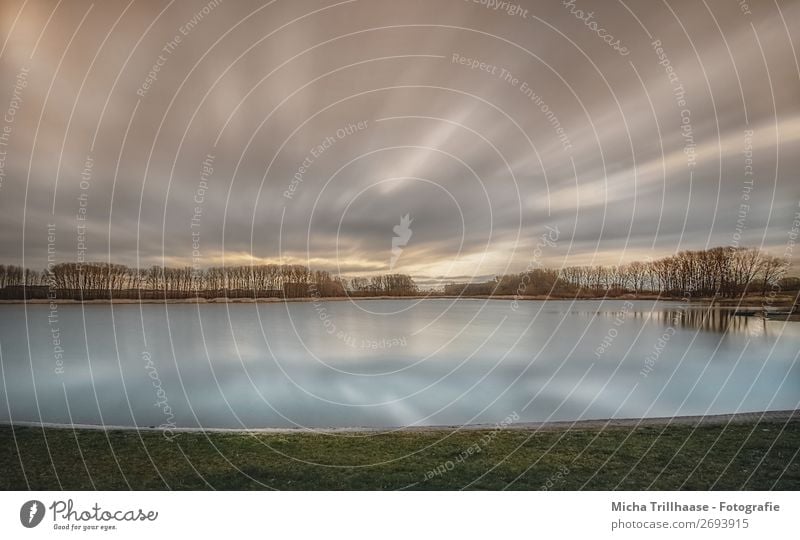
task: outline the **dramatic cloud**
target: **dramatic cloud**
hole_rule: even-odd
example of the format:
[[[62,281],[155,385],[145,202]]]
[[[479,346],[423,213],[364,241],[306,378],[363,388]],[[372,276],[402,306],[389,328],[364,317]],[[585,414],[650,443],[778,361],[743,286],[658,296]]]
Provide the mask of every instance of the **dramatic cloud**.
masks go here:
[[[395,228],[407,213],[412,221],[392,271],[411,273],[422,283],[484,277],[537,264],[615,263],[715,245],[753,245],[798,260],[789,234],[800,202],[800,69],[798,65],[800,2],[757,3],[746,9],[732,1],[533,2],[505,3],[467,0],[235,2],[231,0],[156,2],[27,2],[7,0],[0,4],[0,109],[0,249],[2,260],[41,269],[47,263],[48,249],[55,260],[109,260],[130,264],[231,264],[249,261],[298,262],[351,275],[389,271]],[[558,241],[535,253],[536,242],[549,228],[558,230]]]

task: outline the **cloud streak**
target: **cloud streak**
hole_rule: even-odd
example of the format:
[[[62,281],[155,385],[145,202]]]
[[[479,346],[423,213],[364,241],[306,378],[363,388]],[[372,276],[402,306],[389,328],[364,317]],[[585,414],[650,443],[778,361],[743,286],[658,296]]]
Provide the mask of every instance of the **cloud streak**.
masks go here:
[[[87,258],[135,265],[264,262],[299,262],[351,276],[389,271],[395,226],[408,214],[414,231],[392,269],[432,282],[485,277],[526,268],[538,238],[548,226],[560,229],[559,241],[540,255],[545,265],[613,263],[731,243],[744,203],[748,207],[740,242],[782,253],[800,198],[800,73],[797,62],[800,1],[754,6],[749,14],[731,2],[573,2],[568,5],[520,2],[513,13],[472,2],[230,2],[168,4],[5,2],[0,6],[2,149],[0,196],[0,251],[5,261],[40,268],[47,262],[47,231],[55,225],[58,260],[76,260],[81,196],[85,197]],[[619,45],[610,47],[585,18],[588,13]],[[745,151],[750,144],[752,174],[746,174]],[[213,172],[202,173],[207,156],[213,156]],[[26,87],[14,87],[22,72]],[[753,188],[743,200],[748,179]],[[196,192],[206,182],[200,203]]]

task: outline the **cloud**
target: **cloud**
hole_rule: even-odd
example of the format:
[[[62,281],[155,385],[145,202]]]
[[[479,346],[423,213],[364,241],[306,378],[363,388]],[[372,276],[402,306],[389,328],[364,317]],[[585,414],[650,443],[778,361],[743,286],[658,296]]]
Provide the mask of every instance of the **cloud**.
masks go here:
[[[726,2],[710,2],[707,9],[687,0],[663,5],[622,6],[601,2],[578,2],[632,52],[623,58],[557,3],[510,15],[470,2],[377,2],[218,3],[187,32],[181,30],[207,3],[148,4],[69,2],[1,3],[0,106],[5,114],[21,69],[31,70],[16,116],[0,126],[7,130],[0,188],[0,248],[4,261],[39,267],[46,265],[48,224],[56,224],[58,259],[73,260],[77,251],[80,197],[85,196],[88,258],[134,264],[191,264],[193,245],[199,245],[202,264],[290,261],[357,276],[389,270],[394,226],[408,213],[414,232],[394,267],[424,280],[462,279],[524,269],[545,226],[558,226],[562,236],[541,257],[548,264],[612,263],[731,242],[742,203],[749,205],[742,239],[782,254],[800,196],[796,173],[800,166],[800,80],[792,36],[800,35],[800,1],[760,7],[749,15]],[[660,40],[684,94],[683,103],[651,43]],[[213,169],[198,203],[203,162],[213,155]],[[745,175],[745,146],[752,145],[753,177]],[[88,179],[81,175],[88,156],[95,162]],[[454,54],[478,61],[467,65],[453,61]],[[689,141],[697,156],[693,166],[686,152]],[[291,198],[283,196],[298,176]]]

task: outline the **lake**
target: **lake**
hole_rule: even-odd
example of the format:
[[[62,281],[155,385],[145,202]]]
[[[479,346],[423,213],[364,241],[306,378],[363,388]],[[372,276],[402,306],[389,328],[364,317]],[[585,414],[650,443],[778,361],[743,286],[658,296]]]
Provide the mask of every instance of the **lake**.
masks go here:
[[[469,299],[395,300],[219,304],[67,304],[52,312],[47,305],[0,305],[0,421],[223,428],[295,427],[382,427],[498,423],[509,417],[535,421],[671,416],[793,409],[800,403],[800,323],[735,317],[729,309],[655,301],[524,301]]]

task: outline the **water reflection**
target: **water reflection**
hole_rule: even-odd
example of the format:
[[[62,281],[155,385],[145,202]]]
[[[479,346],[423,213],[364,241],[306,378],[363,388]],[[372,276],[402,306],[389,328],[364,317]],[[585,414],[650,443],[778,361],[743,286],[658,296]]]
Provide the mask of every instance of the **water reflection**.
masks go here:
[[[592,316],[613,321],[623,319],[637,321],[646,321],[666,326],[672,326],[692,330],[721,333],[739,333],[754,336],[773,334],[780,331],[780,326],[770,324],[761,315],[746,316],[736,315],[737,307],[716,307],[698,304],[652,303],[643,304],[635,301],[610,301],[611,304],[595,311],[577,309],[573,313],[584,316]],[[629,303],[632,307],[625,306]]]
[[[60,306],[58,323],[63,371],[59,374],[47,306],[0,306],[0,348],[4,381],[0,391],[0,420],[151,426],[174,420],[176,426],[199,427],[387,426],[495,423],[516,411],[522,421],[571,420],[583,418],[662,416],[794,408],[800,400],[800,371],[795,360],[800,344],[800,324],[736,316],[733,309],[650,301],[527,301],[514,310],[508,301],[449,300],[401,300],[278,304],[190,305],[117,305]]]
[[[678,326],[682,328],[712,332],[743,333],[752,336],[763,335],[778,329],[772,326],[768,326],[766,319],[759,316],[740,316],[735,314],[736,310],[731,308],[717,308],[691,307],[686,309],[670,309],[662,311],[654,311],[648,314],[651,319],[663,325]]]

